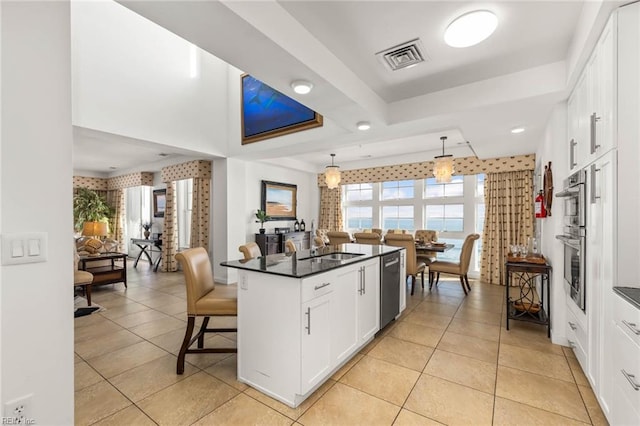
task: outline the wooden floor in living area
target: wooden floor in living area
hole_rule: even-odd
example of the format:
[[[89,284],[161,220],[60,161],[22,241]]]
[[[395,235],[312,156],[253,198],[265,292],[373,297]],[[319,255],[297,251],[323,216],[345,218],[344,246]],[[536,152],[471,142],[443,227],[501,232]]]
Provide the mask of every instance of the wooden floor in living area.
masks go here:
[[[236,356],[232,354],[189,354],[184,375],[176,375],[176,356],[186,329],[186,300],[182,273],[154,273],[147,264],[140,263],[135,270],[129,261],[127,290],[121,283],[94,288],[93,300],[107,310],[75,319],[75,425],[171,425],[332,424],[336,425],[535,424],[584,424],[605,425],[606,421],[587,381],[571,351],[549,342],[545,327],[514,321],[509,332],[504,327],[504,288],[471,280],[472,291],[465,297],[457,279],[446,280],[431,291],[416,288],[414,296],[408,296],[408,309],[298,408],[292,409],[236,381]],[[206,344],[225,346],[234,343],[235,335],[210,335]],[[223,292],[236,292],[235,286],[216,286]]]

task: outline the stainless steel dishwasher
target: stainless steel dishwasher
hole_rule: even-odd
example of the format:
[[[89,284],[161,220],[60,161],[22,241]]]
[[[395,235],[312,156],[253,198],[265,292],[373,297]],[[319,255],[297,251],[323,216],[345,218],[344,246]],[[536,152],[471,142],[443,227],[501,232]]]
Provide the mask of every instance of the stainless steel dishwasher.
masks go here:
[[[396,317],[399,313],[400,291],[400,251],[395,252],[383,255],[380,263],[381,267],[380,280],[380,329],[382,329]]]

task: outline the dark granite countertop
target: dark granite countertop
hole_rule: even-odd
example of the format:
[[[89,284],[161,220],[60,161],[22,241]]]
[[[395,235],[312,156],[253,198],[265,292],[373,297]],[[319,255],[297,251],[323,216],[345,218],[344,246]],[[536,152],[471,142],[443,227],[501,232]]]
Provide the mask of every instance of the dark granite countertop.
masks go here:
[[[613,287],[614,292],[618,294],[637,308],[640,309],[640,288],[632,287]]]
[[[294,253],[269,255],[248,260],[234,260],[222,262],[222,266],[295,278],[301,278],[329,271],[347,265],[363,261],[403,249],[400,247],[381,245],[343,244],[342,245],[322,247],[314,250],[302,250]],[[351,253],[362,255],[343,260],[330,258],[331,253]]]

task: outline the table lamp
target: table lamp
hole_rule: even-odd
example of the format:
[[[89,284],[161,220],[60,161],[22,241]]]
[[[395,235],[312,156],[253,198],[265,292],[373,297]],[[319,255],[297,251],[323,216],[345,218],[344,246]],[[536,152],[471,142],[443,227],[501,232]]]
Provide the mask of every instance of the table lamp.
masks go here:
[[[107,235],[107,224],[104,222],[91,221],[83,222],[82,236],[88,236],[99,238]]]

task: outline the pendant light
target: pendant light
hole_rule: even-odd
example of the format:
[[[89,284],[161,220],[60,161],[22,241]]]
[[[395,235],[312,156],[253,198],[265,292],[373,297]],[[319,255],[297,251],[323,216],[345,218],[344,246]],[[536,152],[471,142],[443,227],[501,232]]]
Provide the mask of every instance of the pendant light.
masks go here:
[[[436,179],[436,183],[447,183],[451,182],[451,178],[454,170],[453,158],[451,154],[447,155],[444,154],[444,143],[447,138],[445,135],[440,138],[442,141],[442,155],[435,157],[435,161],[433,173]]]
[[[338,187],[341,180],[341,176],[339,166],[334,165],[334,160],[335,154],[331,154],[331,166],[326,166],[325,177],[325,181],[329,189],[334,189]]]

